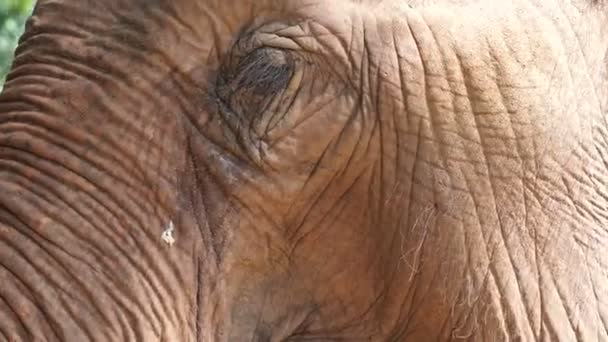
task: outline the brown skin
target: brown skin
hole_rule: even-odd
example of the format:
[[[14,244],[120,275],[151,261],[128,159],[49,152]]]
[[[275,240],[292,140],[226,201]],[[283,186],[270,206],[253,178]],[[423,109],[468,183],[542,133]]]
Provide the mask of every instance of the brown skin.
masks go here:
[[[608,338],[608,191],[608,132],[603,107],[608,97],[605,56],[608,33],[603,3],[553,1],[493,5],[488,1],[348,1],[40,0],[17,52],[16,60],[0,102],[0,340],[217,341],[345,340],[349,341],[520,340],[600,340]],[[160,236],[173,221],[176,244],[166,244]]]

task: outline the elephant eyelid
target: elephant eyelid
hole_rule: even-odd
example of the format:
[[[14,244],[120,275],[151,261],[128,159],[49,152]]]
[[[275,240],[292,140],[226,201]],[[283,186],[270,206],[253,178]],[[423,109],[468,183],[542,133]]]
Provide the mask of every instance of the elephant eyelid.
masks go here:
[[[255,89],[267,94],[276,94],[285,87],[293,75],[294,63],[293,58],[290,53],[270,48],[259,48],[248,55],[240,62],[238,68],[240,76],[236,84],[236,88],[246,88]]]
[[[274,48],[260,47],[225,65],[221,70],[216,81],[215,91],[219,99],[234,111],[250,115],[263,112],[276,96],[280,95],[286,88],[293,77],[296,69],[296,61],[291,52]]]

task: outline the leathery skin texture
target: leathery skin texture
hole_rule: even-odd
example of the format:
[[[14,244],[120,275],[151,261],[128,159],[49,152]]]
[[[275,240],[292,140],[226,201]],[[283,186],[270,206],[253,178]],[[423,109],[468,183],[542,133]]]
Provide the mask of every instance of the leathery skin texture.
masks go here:
[[[0,99],[0,341],[608,341],[608,60],[608,6],[604,1],[578,0],[449,1],[363,0],[39,0],[16,52],[16,59]]]

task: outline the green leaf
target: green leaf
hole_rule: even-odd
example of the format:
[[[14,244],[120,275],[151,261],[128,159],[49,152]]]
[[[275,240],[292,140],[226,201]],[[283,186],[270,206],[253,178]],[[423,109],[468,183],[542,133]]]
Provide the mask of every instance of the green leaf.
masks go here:
[[[23,32],[24,25],[34,6],[35,0],[0,0],[0,89],[1,91],[3,82],[12,62],[14,52],[19,38]]]

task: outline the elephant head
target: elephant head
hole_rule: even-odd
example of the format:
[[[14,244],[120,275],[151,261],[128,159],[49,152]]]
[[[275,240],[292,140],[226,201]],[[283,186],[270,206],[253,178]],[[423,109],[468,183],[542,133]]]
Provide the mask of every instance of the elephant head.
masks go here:
[[[290,341],[589,340],[608,340],[608,131],[606,107],[608,98],[608,9],[604,1],[580,0],[410,0],[39,0],[22,38],[0,102],[0,336],[9,341]]]

